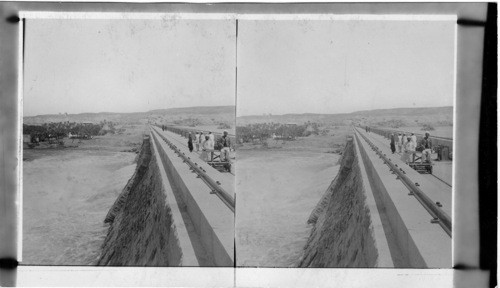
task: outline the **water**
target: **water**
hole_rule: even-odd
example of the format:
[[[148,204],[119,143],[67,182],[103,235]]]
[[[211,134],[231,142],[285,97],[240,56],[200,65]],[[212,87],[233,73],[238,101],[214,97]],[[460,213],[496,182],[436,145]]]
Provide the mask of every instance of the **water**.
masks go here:
[[[22,264],[31,265],[96,265],[100,252],[100,248],[105,237],[108,229],[103,223],[104,218],[109,209],[133,173],[135,168],[134,161],[136,154],[124,152],[72,149],[59,150],[30,151],[31,155],[39,153],[33,161],[23,161],[23,259]]]
[[[254,150],[248,151],[240,150],[237,155],[238,159],[236,168],[237,192],[236,227],[236,252],[237,266],[282,267],[288,267],[296,265],[310,232],[311,227],[307,223],[308,217],[339,170],[338,159],[339,155],[313,152],[271,150],[267,151]]]

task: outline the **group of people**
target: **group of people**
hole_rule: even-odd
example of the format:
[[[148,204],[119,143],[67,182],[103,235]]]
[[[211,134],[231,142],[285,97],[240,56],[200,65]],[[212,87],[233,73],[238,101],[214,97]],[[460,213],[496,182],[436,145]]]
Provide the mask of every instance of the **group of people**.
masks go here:
[[[406,163],[410,162],[414,162],[414,158],[417,151],[422,152],[422,163],[425,162],[431,163],[432,143],[429,132],[425,132],[425,136],[417,146],[417,138],[415,134],[411,133],[407,135],[404,133],[398,133],[398,135],[391,134],[391,140],[390,145],[393,155],[396,151],[396,146],[399,154],[401,152],[401,160]]]
[[[188,135],[188,147],[191,153],[196,147],[196,152],[199,152],[201,150],[200,158],[205,161],[209,161],[209,154],[215,150],[215,135],[211,132],[195,132],[194,136],[191,132]],[[227,131],[224,131],[222,137],[218,141],[218,148],[219,146],[221,151],[220,160],[223,161],[229,161],[229,151],[231,146],[231,142]]]

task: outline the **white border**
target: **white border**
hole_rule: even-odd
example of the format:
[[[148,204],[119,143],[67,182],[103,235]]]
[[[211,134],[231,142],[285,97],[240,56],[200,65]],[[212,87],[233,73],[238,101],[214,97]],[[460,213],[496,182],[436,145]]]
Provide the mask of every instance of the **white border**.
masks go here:
[[[453,225],[453,223],[457,223],[456,218],[457,213],[455,213],[456,205],[456,180],[457,174],[455,156],[456,146],[457,116],[457,89],[458,59],[458,24],[455,24],[454,34],[454,59],[453,92],[453,132],[452,137],[453,141],[452,148],[453,157],[452,166],[452,213],[451,217],[452,219],[452,229],[451,233],[452,241],[452,263],[455,263],[455,244],[454,237],[456,237],[456,225]]]
[[[19,225],[17,231],[18,242],[17,253],[18,261],[22,262],[23,240],[23,141],[24,143],[23,134],[23,99],[24,95],[23,88],[24,73],[23,56],[24,40],[23,42],[24,23],[21,19],[19,22],[18,47],[18,83],[18,90],[19,104],[17,108],[18,118],[18,133],[17,137],[18,141],[18,148],[20,152],[18,159],[18,179],[19,189],[16,194],[17,210],[18,217],[17,217]]]
[[[62,12],[28,11],[19,11],[19,18],[40,19],[63,19],[104,20],[232,20],[237,15],[233,13],[152,13],[143,12],[139,13],[129,12]]]
[[[53,12],[31,11],[19,11],[19,18],[40,19],[81,19],[110,20],[114,19],[119,20],[230,20],[234,19],[243,20],[276,21],[292,21],[307,20],[330,21],[457,21],[457,15],[447,14],[442,14],[438,15],[432,14],[248,14],[226,13],[160,13],[98,12]]]

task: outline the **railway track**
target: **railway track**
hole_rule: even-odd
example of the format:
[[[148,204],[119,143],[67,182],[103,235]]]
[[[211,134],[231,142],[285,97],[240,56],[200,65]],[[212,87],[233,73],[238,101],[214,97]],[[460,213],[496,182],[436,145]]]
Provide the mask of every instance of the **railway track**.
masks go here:
[[[399,180],[406,186],[409,191],[409,195],[413,195],[428,212],[433,218],[431,222],[439,224],[447,234],[451,237],[452,223],[450,216],[445,213],[440,207],[438,203],[434,203],[419,187],[420,185],[409,178],[404,170],[404,169],[393,163],[391,159],[386,156],[369,138],[358,131],[356,127],[354,129],[357,139],[363,139],[371,148],[380,157],[393,173],[397,175]]]
[[[210,193],[215,195],[219,197],[224,204],[234,213],[235,209],[235,201],[233,197],[221,187],[221,183],[212,179],[206,172],[206,170],[195,162],[192,159],[179,149],[177,145],[166,137],[154,129],[151,129],[151,131],[166,143],[178,156],[182,158],[184,163],[185,163],[189,166],[191,171],[197,174],[197,178],[199,178],[209,187],[211,191]]]
[[[438,180],[444,184],[451,188],[453,186],[444,180],[433,174],[430,174],[428,175]]]

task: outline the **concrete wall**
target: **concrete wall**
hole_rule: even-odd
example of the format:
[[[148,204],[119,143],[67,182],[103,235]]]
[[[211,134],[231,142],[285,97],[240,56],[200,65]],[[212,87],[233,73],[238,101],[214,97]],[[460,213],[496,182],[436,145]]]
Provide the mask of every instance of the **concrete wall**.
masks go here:
[[[451,268],[451,239],[439,225],[431,222],[432,216],[414,196],[409,195],[409,191],[402,181],[397,178],[396,174],[392,174],[388,166],[383,161],[357,133],[356,136],[359,149],[375,199],[379,213],[382,219],[384,231],[390,250],[391,257],[395,267],[402,268]],[[397,158],[392,158],[392,162],[407,170],[407,175],[415,181],[420,174],[410,169],[406,169],[406,165]],[[431,186],[425,183],[426,179],[419,178],[420,188],[430,197],[435,194]]]
[[[173,220],[171,211],[166,198],[157,158],[152,151],[150,139],[146,138],[143,143],[136,170],[133,176],[129,181],[106,217],[105,222],[110,223],[108,233],[102,247],[102,253],[97,265],[122,265],[145,266],[181,266],[182,255]]]
[[[186,219],[192,223],[193,232],[191,238],[199,242],[201,246],[194,247],[199,259],[203,258],[201,266],[212,266],[233,267],[234,243],[234,213],[214,194],[210,194],[210,190],[207,185],[190,170],[187,164],[183,162],[182,158],[178,157],[155,132],[152,132],[155,145],[159,153],[159,160],[162,164],[168,177],[169,184],[173,190],[178,203],[186,213]],[[206,167],[199,164],[206,169],[213,169],[211,166]]]
[[[298,266],[303,267],[377,267],[378,253],[371,223],[370,211],[367,207],[364,185],[361,174],[358,156],[353,142],[349,139],[344,152],[339,173],[328,189],[309,219],[309,223],[315,223]]]

